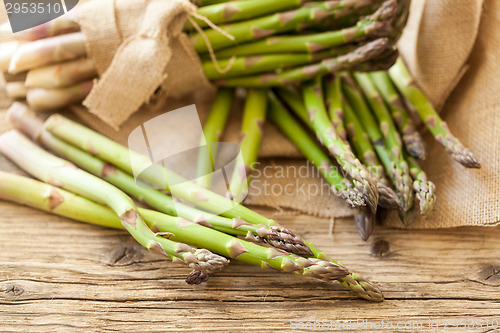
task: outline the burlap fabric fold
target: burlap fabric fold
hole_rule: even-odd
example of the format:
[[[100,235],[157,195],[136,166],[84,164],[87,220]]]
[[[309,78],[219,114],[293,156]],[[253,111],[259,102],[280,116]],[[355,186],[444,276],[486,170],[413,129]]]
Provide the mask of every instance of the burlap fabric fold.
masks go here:
[[[181,30],[188,16],[196,11],[196,7],[187,0],[95,0],[86,2],[79,7],[78,21],[86,38],[87,53],[94,61],[100,77],[95,83],[91,92],[83,103],[91,113],[110,126],[117,129],[144,104],[150,104],[152,96],[156,93],[156,102],[163,102],[167,96],[179,96],[189,91],[200,89],[209,85],[202,71],[200,62],[187,37]],[[161,85],[160,92],[156,91]]]
[[[438,200],[434,212],[424,219],[417,215],[410,228],[441,228],[474,225],[479,226],[492,226],[500,223],[500,209],[498,203],[500,195],[500,96],[497,92],[500,86],[500,1],[494,0],[413,0],[409,24],[400,42],[400,50],[417,80],[454,132],[464,144],[472,149],[481,162],[482,170],[468,170],[452,160],[429,134],[425,135],[429,150],[429,157],[422,164],[430,179],[436,183]],[[249,204],[291,209],[308,214],[330,217],[348,216],[354,214],[342,201],[325,191],[325,184],[312,167],[305,162],[295,148],[271,124],[266,124],[263,145],[260,153],[261,163],[245,203]],[[155,108],[144,107],[121,125],[121,131],[115,133],[111,126],[96,122],[82,107],[76,112],[97,129],[124,143],[128,135],[135,127],[161,113],[190,104],[196,104],[202,120],[206,117],[213,95],[213,89],[204,89],[181,99],[169,98],[168,105]],[[241,100],[233,112],[224,141],[238,141]],[[384,219],[385,224],[396,227],[402,227],[395,213]],[[182,73],[186,67],[177,67]],[[302,174],[293,173],[301,168]],[[165,82],[175,79],[170,76]]]

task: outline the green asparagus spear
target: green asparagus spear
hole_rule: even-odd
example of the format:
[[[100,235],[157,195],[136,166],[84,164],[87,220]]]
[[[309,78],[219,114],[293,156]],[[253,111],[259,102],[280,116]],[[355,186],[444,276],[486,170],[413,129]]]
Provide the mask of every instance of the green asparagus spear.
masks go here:
[[[326,260],[311,258],[306,258],[251,243],[183,219],[144,209],[138,209],[149,227],[160,235],[170,238],[169,242],[180,241],[187,243],[193,246],[201,247],[230,258],[235,259],[266,269],[274,269],[285,272],[289,272],[328,281],[333,281],[346,276],[348,272],[345,267]],[[80,221],[119,229],[123,228],[119,219],[113,211],[104,206],[61,189],[24,177],[0,172],[0,198],[23,204],[55,214],[71,218]],[[210,263],[217,264],[217,258],[225,259],[213,254],[207,250],[195,250]],[[196,251],[183,243],[180,247],[186,254]]]
[[[379,92],[389,107],[393,119],[399,130],[406,149],[410,155],[419,159],[425,159],[426,155],[426,151],[425,144],[422,137],[416,128],[413,121],[405,108],[404,103],[393,84],[387,72],[383,71],[375,72],[369,74],[372,81],[376,86]]]
[[[217,85],[233,87],[239,86],[248,87],[266,87],[283,86],[301,83],[303,81],[309,80],[319,76],[344,70],[352,67],[376,57],[385,52],[389,48],[393,49],[390,41],[386,38],[380,38],[363,45],[351,52],[334,58],[326,59],[314,64],[282,71],[278,73],[269,73],[251,76],[213,81]]]
[[[347,174],[353,179],[353,183],[358,190],[364,194],[368,206],[375,213],[378,200],[378,192],[376,187],[368,172],[359,160],[355,157],[350,148],[336,133],[335,129],[329,120],[324,101],[321,77],[316,80],[304,83],[303,89],[304,103],[307,109],[310,121],[318,137]]]
[[[335,31],[331,31],[308,35],[271,37],[257,42],[244,44],[225,49],[216,53],[217,58],[237,56],[260,55],[268,53],[294,53],[299,52],[312,53],[331,48],[337,47],[358,41],[367,37],[382,37],[388,34],[388,30],[396,12],[397,7],[395,0],[388,0],[373,14],[368,17],[361,20],[354,26]]]
[[[193,269],[209,273],[214,273],[224,268],[229,263],[225,258],[214,255],[203,250],[196,250],[181,243],[177,243],[155,234],[145,223],[131,199],[115,187],[79,169],[72,164],[54,156],[44,151],[29,140],[17,130],[11,130],[0,136],[0,151],[27,172],[40,179],[55,186],[65,188],[86,196],[95,201],[103,203],[110,207],[127,231],[142,245],[150,251],[184,263]]]
[[[229,188],[232,199],[241,203],[248,193],[248,185],[250,181],[251,173],[255,167],[258,157],[258,152],[260,148],[264,125],[266,117],[267,103],[267,89],[250,89],[247,94],[245,106],[243,112],[243,119],[241,131],[240,142],[241,158],[238,159],[235,166]]]
[[[394,157],[394,161],[404,173],[400,174],[405,185],[404,187],[405,191],[401,192],[405,212],[408,211],[413,205],[413,192],[411,186],[412,182],[408,164],[403,154],[402,140],[393,121],[389,111],[379,93],[371,80],[367,74],[357,72],[353,74],[354,77],[365,97],[378,123],[381,132],[388,148],[392,153]]]
[[[200,146],[204,146],[206,143],[206,149],[200,149],[198,160],[197,173],[198,177],[196,182],[202,187],[210,188],[217,155],[218,142],[220,142],[224,131],[231,108],[235,93],[233,89],[221,88],[218,91],[203,130],[204,134],[204,137]]]
[[[218,66],[225,68],[230,66],[228,71],[221,73],[211,59],[206,60],[202,62],[203,69],[207,79],[211,80],[240,77],[255,74],[264,73],[281,69],[286,68],[315,63],[325,59],[348,53],[356,48],[352,45],[331,49],[315,53],[305,53],[291,54],[287,53],[281,54],[269,54],[237,57],[233,59],[222,59],[218,61]]]
[[[451,132],[445,121],[441,118],[423,92],[419,88],[406,67],[402,58],[399,58],[395,65],[388,71],[394,83],[402,94],[416,107],[419,116],[436,139],[454,159],[463,165],[468,168],[480,168],[480,163],[470,150],[463,145]]]
[[[99,157],[129,173],[133,173],[132,164],[143,163],[144,169],[150,166],[150,160],[99,134],[60,115],[54,115],[43,125],[47,130],[56,136],[78,147],[83,150]],[[226,216],[233,218],[240,218],[253,224],[262,224],[268,226],[277,226],[276,222],[261,215],[241,205],[236,205],[231,201],[223,197],[199,187],[190,182],[179,180],[180,176],[172,175],[171,171],[162,168],[163,173],[169,173],[169,179],[175,178],[177,184],[183,183],[184,192],[179,194],[184,194],[188,201],[203,205],[207,210],[224,211]],[[351,273],[340,280],[341,284],[361,297],[373,301],[383,301],[382,293],[374,284],[355,273]],[[309,242],[305,242],[312,252],[315,258],[327,260],[340,264],[339,262],[331,259]],[[160,187],[165,185],[163,179],[159,179],[152,174],[145,174],[145,180]],[[195,200],[201,198],[205,200]]]
[[[344,200],[353,208],[363,207],[366,206],[364,195],[357,190],[348,179],[344,178],[335,166],[333,166],[329,158],[321,149],[301,126],[287,111],[272,92],[270,95],[270,103],[269,116],[273,123],[287,136],[309,161],[311,161],[330,185],[333,193]]]

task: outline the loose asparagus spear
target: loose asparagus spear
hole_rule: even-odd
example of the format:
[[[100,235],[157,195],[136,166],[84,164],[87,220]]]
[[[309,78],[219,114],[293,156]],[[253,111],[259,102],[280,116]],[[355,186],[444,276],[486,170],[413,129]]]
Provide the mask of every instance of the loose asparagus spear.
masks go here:
[[[275,0],[271,2],[264,0],[243,0],[241,1],[236,1],[226,2],[202,7],[197,10],[197,14],[202,15],[213,23],[218,25],[223,23],[227,23],[247,20],[293,9],[301,6],[304,1],[302,0]],[[207,28],[208,24],[204,21],[199,19],[195,19],[196,23],[202,28]],[[193,30],[193,27],[188,21],[185,26],[185,30]]]
[[[273,72],[259,75],[213,81],[218,85],[232,87],[240,86],[247,87],[266,87],[283,86],[302,83],[300,82],[327,74],[336,72],[347,69],[377,57],[388,49],[393,49],[390,41],[386,38],[380,38],[359,47],[351,52],[334,58],[326,59],[314,64],[282,71],[278,73]]]
[[[372,81],[376,86],[379,92],[389,107],[393,119],[399,130],[406,149],[410,155],[419,159],[425,159],[426,155],[426,149],[424,141],[413,122],[413,121],[405,108],[405,104],[393,84],[387,72],[383,71],[375,72],[369,74]]]
[[[93,154],[131,174],[133,173],[132,165],[144,164],[143,170],[150,166],[150,160],[99,134],[60,115],[54,115],[46,121],[44,126],[49,132],[89,153]],[[224,211],[223,215],[233,218],[240,218],[253,224],[262,224],[268,226],[278,226],[276,222],[261,215],[241,205],[235,205],[234,202],[182,179],[166,169],[162,169],[164,173],[169,173],[168,179],[174,179],[176,184],[184,184],[184,192],[177,192],[177,194],[184,194],[184,198],[191,202],[195,202],[206,209],[212,211]],[[361,297],[373,301],[383,301],[382,292],[372,283],[356,273],[351,273],[340,280],[341,284]],[[143,173],[145,180],[161,188],[165,185],[163,178],[159,179],[156,173]],[[310,249],[315,258],[327,260],[340,264],[339,262],[331,259],[309,242],[304,241]],[[200,198],[204,200],[195,200]]]
[[[340,17],[356,11],[360,7],[371,4],[372,0],[360,0],[356,1],[344,0],[338,1],[325,1],[317,3],[313,6],[300,8],[292,11],[277,13],[263,17],[227,25],[222,25],[221,28],[235,38],[230,40],[213,29],[204,30],[205,38],[199,33],[194,33],[189,37],[195,49],[199,53],[204,53],[208,52],[208,47],[205,41],[207,37],[212,47],[215,51],[242,43],[261,39],[271,35],[282,33],[296,29],[300,25],[310,23],[322,20],[328,17]]]
[[[217,272],[229,264],[227,259],[212,254],[204,250],[196,250],[184,244],[171,241],[152,232],[145,223],[131,199],[115,187],[79,169],[72,164],[54,156],[44,151],[29,140],[17,130],[11,130],[0,136],[0,151],[27,172],[40,179],[55,186],[65,188],[86,196],[95,201],[104,203],[110,207],[120,220],[125,229],[142,245],[150,251],[184,263],[193,269],[209,273]]]
[[[388,30],[396,12],[397,7],[395,0],[388,0],[373,14],[366,18],[362,19],[354,26],[338,30],[308,35],[292,36],[280,36],[267,38],[263,40],[252,43],[248,43],[225,49],[216,53],[216,57],[223,57],[257,55],[273,53],[294,53],[299,52],[312,53],[352,43],[368,37],[382,37],[388,34]]]
[[[404,206],[404,210],[407,211],[413,206],[413,192],[411,186],[412,182],[408,164],[403,154],[403,149],[401,137],[400,137],[389,111],[379,93],[369,77],[369,76],[363,73],[356,72],[353,75],[372,110],[374,115],[377,120],[379,127],[388,148],[392,153],[394,157],[394,161],[404,173],[401,174],[403,182],[405,185],[405,191],[401,193]]]
[[[463,165],[468,168],[480,168],[480,163],[470,150],[463,145],[458,138],[453,135],[445,121],[441,118],[423,92],[419,88],[406,67],[402,58],[399,58],[395,65],[388,71],[394,83],[402,94],[416,107],[419,116],[436,139],[454,159]]]
[[[352,183],[338,172],[337,168],[332,165],[330,159],[321,149],[301,126],[286,110],[273,93],[270,93],[270,100],[269,117],[276,126],[287,136],[309,161],[311,161],[330,185],[333,193],[344,200],[353,208],[364,207],[366,204],[363,194],[357,189],[353,187]]]
[[[109,164],[62,141],[43,129],[43,121],[24,105],[20,103],[14,103],[7,113],[7,117],[11,124],[35,141],[40,143],[63,158],[75,164],[79,167],[103,179],[122,190],[134,198],[168,215],[178,216],[202,225],[234,235],[245,236],[250,240],[265,242],[275,247],[300,255],[311,255],[309,248],[302,242],[300,238],[287,229],[280,227],[269,227],[261,225],[254,225],[240,219],[230,219],[210,214],[180,203],[175,203],[171,197],[157,190],[142,182],[136,181],[133,177]]]
[[[34,68],[40,67],[69,60],[74,60],[86,54],[84,33],[78,32],[53,37],[46,38],[21,45],[11,59],[9,70],[10,73],[17,73]]]
[[[209,228],[178,218],[145,209],[138,209],[151,229],[170,238],[169,242],[180,241],[187,243],[193,246],[202,247],[224,256],[258,266],[264,269],[274,269],[285,272],[290,272],[327,281],[333,281],[346,276],[348,272],[344,266],[320,259],[312,258],[306,258],[247,242]],[[113,211],[104,206],[61,189],[24,177],[0,172],[0,198],[19,203],[84,222],[122,229],[120,220]],[[207,250],[195,250],[203,254],[207,262],[217,264],[218,257]],[[190,246],[182,244],[183,250],[187,253],[196,252]]]
[[[363,241],[367,241],[373,232],[374,227],[375,223],[375,215],[370,212],[366,210],[360,210],[354,215],[355,221],[355,223],[358,229],[358,231]]]
[[[354,116],[354,112],[349,102],[344,99],[343,104],[343,108],[349,109],[344,118],[348,134],[349,140],[361,161],[366,165],[369,170],[372,170],[371,174],[377,185],[377,188],[379,192],[379,200],[378,204],[382,207],[389,209],[398,209],[401,203],[397,195],[387,182],[385,178],[385,173],[382,166],[380,164],[375,149],[374,149],[370,140],[358,118]]]
[[[40,88],[34,88],[28,89],[26,98],[29,104],[33,109],[40,110],[55,110],[71,104],[83,101],[90,92],[93,86],[93,81],[86,81],[86,82],[75,84],[75,85],[63,88],[48,89]]]
[[[49,66],[33,69],[28,72],[25,83],[27,87],[32,88],[47,88],[45,89],[60,88],[70,86],[85,81],[93,79],[97,74],[93,60],[88,58],[83,58],[77,60]]]
[[[203,130],[204,136],[201,141],[200,147],[206,144],[206,149],[200,149],[198,160],[197,173],[198,177],[196,182],[202,187],[210,188],[217,154],[218,142],[221,141],[224,129],[226,125],[228,117],[230,113],[235,93],[233,89],[224,88],[220,88],[217,93]]]
[[[368,206],[375,213],[378,200],[378,192],[376,187],[368,172],[359,160],[355,157],[350,148],[336,133],[335,129],[328,118],[328,115],[325,106],[323,97],[321,77],[313,81],[305,83],[303,89],[304,103],[307,109],[309,119],[318,137],[347,174],[352,177],[354,186],[364,195]]]
[[[422,170],[415,159],[407,154],[406,156],[410,169],[411,174],[414,180],[413,184],[413,188],[419,201],[420,210],[420,214],[424,216],[428,215],[433,209],[436,199],[435,193],[436,189],[435,184],[428,180],[426,173]]]
[[[241,159],[238,159],[235,166],[229,188],[231,197],[235,201],[240,202],[245,198],[248,192],[248,185],[250,181],[251,173],[255,167],[258,157],[258,152],[260,147],[266,115],[267,105],[267,89],[250,89],[247,93],[245,105],[243,112],[243,117],[240,140]]]

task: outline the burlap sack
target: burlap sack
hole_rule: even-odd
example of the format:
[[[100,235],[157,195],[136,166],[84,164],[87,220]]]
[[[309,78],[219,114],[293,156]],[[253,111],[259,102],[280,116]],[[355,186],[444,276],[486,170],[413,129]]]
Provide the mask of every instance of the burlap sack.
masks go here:
[[[465,144],[473,150],[482,163],[482,170],[467,170],[451,159],[430,135],[426,135],[430,155],[422,165],[428,173],[429,178],[436,183],[438,200],[434,212],[424,219],[417,216],[410,228],[441,228],[472,225],[492,226],[500,223],[500,210],[497,202],[500,196],[500,125],[500,98],[496,91],[500,86],[500,35],[497,31],[500,26],[500,2],[493,0],[472,0],[413,0],[409,24],[400,43],[400,50],[420,85],[439,109],[452,130]],[[245,204],[293,209],[304,213],[328,217],[352,216],[353,211],[346,208],[345,203],[321,190],[325,185],[321,178],[312,171],[300,177],[283,177],[283,167],[293,170],[308,166],[297,151],[272,125],[266,124],[265,136],[260,154],[262,162]],[[160,113],[190,104],[196,103],[202,122],[210,106],[214,91],[208,89],[179,100],[169,99],[168,106],[142,109],[123,124],[121,132],[113,132],[112,128],[95,122],[84,109],[76,111],[99,130],[123,142],[133,128]],[[237,142],[241,105],[237,105],[228,126],[225,141]],[[394,214],[384,220],[387,225],[401,227],[399,220]],[[288,192],[280,190],[292,183],[295,190]],[[303,191],[304,187],[312,191]],[[320,194],[315,193],[319,188]]]

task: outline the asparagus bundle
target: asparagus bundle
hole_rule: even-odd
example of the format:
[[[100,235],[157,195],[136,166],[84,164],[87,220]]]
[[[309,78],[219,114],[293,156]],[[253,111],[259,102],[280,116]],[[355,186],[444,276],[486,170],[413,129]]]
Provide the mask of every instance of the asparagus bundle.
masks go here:
[[[186,244],[178,243],[177,248],[182,250],[184,254],[184,260],[174,256],[175,262],[183,260],[189,262],[193,252],[213,265],[218,260],[228,261],[224,257],[232,258],[267,269],[271,269],[298,274],[327,281],[333,281],[346,276],[348,272],[345,267],[332,262],[314,258],[306,258],[247,242],[218,231],[178,218],[146,209],[138,209],[150,229],[155,230],[156,234],[167,242],[172,243],[181,241],[199,247],[205,247],[209,249],[195,250]],[[116,214],[108,208],[84,197],[79,196],[65,190],[24,177],[0,172],[0,198],[26,205],[76,220],[108,227],[121,229],[125,228]],[[205,279],[197,274],[191,274],[192,280],[186,281],[192,285],[194,281],[201,282]],[[214,254],[210,251],[217,252],[224,258]]]
[[[403,26],[400,17],[402,4],[407,0],[343,0],[310,2],[306,0],[280,0],[271,2],[243,0],[239,1],[200,1],[197,13],[186,23],[184,31],[188,33],[194,48],[203,60],[202,65],[207,78],[222,86],[266,87],[283,85],[292,82],[298,83],[328,73],[351,68],[363,68],[363,62],[368,62],[370,66],[386,68],[394,62],[392,45]],[[27,88],[28,103],[35,109],[56,109],[72,103],[79,103],[88,93],[80,85],[97,75],[92,61],[86,58],[85,39],[71,16],[65,16],[15,35],[24,44],[10,47],[10,51],[0,62],[7,64],[8,70],[13,73],[28,71]],[[309,27],[315,27],[317,32],[310,35]]]
[[[122,192],[111,185],[77,168],[73,165],[46,152],[35,145],[19,132],[14,129],[0,136],[0,151],[27,172],[37,178],[55,186],[74,191],[95,201],[106,204],[119,219],[124,228],[142,245],[152,252],[162,255],[175,261],[184,263],[195,270],[210,274],[222,269],[229,263],[226,259],[202,249],[197,250],[182,243],[175,242],[154,233],[145,223],[131,199]],[[51,200],[60,200],[57,195]]]

